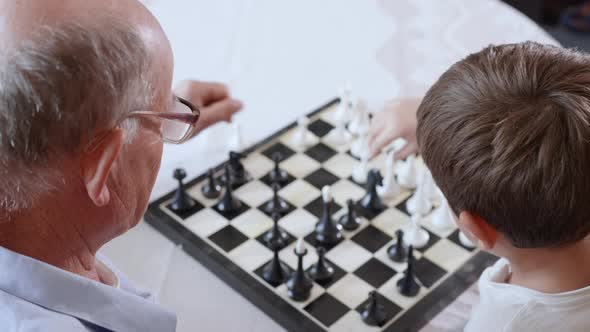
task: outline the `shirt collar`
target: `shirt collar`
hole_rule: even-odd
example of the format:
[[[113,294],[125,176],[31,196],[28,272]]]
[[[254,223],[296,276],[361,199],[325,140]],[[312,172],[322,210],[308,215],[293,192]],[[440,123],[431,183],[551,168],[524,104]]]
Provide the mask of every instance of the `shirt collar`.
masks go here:
[[[78,318],[112,331],[174,331],[176,326],[176,316],[158,305],[132,293],[126,292],[57,268],[29,257],[15,253],[0,246],[0,289],[24,300],[57,312]]]

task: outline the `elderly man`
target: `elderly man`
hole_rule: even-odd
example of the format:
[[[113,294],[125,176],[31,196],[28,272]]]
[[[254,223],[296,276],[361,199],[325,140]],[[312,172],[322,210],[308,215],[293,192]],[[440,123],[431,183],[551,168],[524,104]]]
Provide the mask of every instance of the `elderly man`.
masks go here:
[[[229,118],[242,107],[240,102],[231,98],[221,84],[186,82],[173,94],[170,88],[172,79],[172,56],[169,42],[155,18],[137,0],[0,0],[0,331],[175,331],[176,317],[153,303],[151,296],[132,287],[126,279],[96,253],[104,244],[136,225],[142,217],[160,164],[163,141],[180,143],[212,124]]]

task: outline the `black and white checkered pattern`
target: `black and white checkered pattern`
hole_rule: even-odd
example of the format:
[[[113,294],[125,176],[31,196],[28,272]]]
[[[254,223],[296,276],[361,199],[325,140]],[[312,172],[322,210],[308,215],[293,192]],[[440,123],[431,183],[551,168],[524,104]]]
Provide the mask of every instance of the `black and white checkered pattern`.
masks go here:
[[[439,231],[429,223],[430,216],[426,217],[424,226],[430,234],[430,241],[426,247],[416,252],[416,275],[423,286],[417,297],[407,298],[398,293],[396,283],[402,276],[406,266],[392,261],[387,257],[387,248],[393,244],[395,230],[409,228],[411,221],[404,205],[412,192],[406,191],[388,203],[389,208],[377,215],[364,219],[361,227],[353,232],[344,231],[344,240],[327,250],[326,258],[336,268],[334,278],[328,282],[314,285],[311,296],[306,302],[295,302],[288,298],[286,284],[274,287],[266,283],[261,276],[262,267],[272,259],[272,252],[262,241],[263,234],[272,227],[273,221],[261,208],[273,195],[268,175],[274,165],[271,157],[276,151],[282,154],[281,168],[289,173],[290,179],[278,192],[290,205],[291,209],[278,223],[289,235],[289,243],[280,253],[280,259],[292,269],[296,268],[297,257],[293,254],[296,238],[303,237],[309,252],[304,261],[304,268],[308,268],[317,260],[313,231],[322,210],[321,187],[330,184],[334,202],[335,219],[344,213],[347,199],[359,200],[365,193],[364,187],[351,180],[352,169],[360,162],[349,154],[349,146],[335,146],[323,139],[334,126],[332,118],[337,106],[333,105],[312,117],[309,129],[314,135],[314,144],[303,151],[291,144],[294,128],[249,154],[242,162],[254,179],[236,189],[234,193],[244,204],[240,211],[227,216],[216,209],[217,200],[208,200],[200,193],[204,180],[186,190],[199,203],[194,210],[183,215],[177,215],[167,208],[168,201],[158,206],[169,216],[203,240],[212,248],[227,257],[261,284],[278,294],[280,298],[326,330],[335,331],[367,331],[390,327],[408,310],[474,255],[477,251],[462,246],[458,239],[458,230]],[[359,313],[371,290],[376,290],[386,311],[387,321],[382,328],[370,327],[363,323]],[[384,157],[380,156],[369,163],[384,172]]]

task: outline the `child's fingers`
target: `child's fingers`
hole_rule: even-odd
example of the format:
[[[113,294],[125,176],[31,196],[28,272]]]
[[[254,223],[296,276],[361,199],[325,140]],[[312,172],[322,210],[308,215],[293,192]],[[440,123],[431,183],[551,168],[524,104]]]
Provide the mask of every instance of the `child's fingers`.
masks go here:
[[[375,140],[369,142],[370,154],[372,157],[378,154],[382,149],[393,141],[393,139],[397,137],[396,133],[394,132],[389,131],[385,130],[383,130],[373,139]]]
[[[398,150],[395,154],[395,158],[398,159],[404,159],[410,155],[416,153],[418,149],[417,143],[413,142],[408,142],[402,149]]]

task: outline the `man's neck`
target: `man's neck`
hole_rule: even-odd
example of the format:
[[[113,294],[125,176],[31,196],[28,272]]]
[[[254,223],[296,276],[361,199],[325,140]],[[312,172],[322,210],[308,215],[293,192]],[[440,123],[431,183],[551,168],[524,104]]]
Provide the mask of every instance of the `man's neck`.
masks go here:
[[[509,258],[512,273],[510,278],[509,283],[550,294],[566,292],[575,290],[590,286],[590,266],[584,263],[590,261],[590,243],[587,239],[567,247],[556,249],[519,249],[516,254]]]

